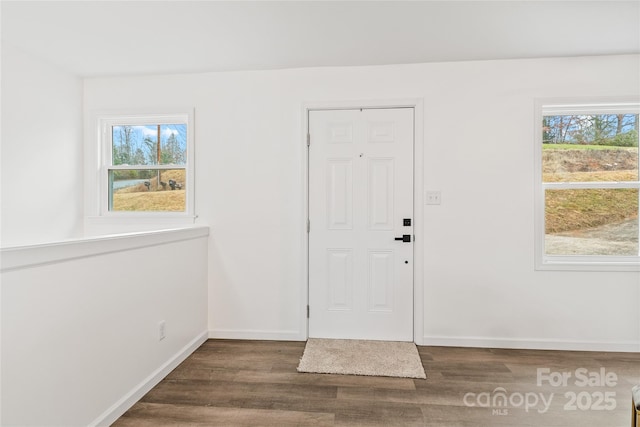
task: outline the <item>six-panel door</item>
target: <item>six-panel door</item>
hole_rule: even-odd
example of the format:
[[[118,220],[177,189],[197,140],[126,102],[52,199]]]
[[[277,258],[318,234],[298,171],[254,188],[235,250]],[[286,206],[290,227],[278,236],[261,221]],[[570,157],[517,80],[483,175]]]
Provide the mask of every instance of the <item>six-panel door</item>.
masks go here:
[[[414,110],[410,108],[389,109],[337,110],[309,111],[309,131],[311,138],[309,153],[309,216],[311,227],[309,235],[309,337],[328,338],[413,341],[413,227],[405,224],[405,219],[413,221],[413,188]],[[411,243],[399,240],[404,235],[411,235]]]

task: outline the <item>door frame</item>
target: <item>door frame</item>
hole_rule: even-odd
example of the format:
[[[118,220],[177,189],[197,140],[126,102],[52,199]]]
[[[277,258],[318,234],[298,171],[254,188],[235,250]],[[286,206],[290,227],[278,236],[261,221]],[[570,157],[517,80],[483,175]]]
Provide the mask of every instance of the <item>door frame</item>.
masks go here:
[[[302,181],[302,210],[301,222],[302,240],[301,244],[302,264],[300,314],[300,336],[302,340],[307,340],[309,335],[309,320],[307,316],[307,307],[309,303],[309,235],[307,231],[307,221],[309,217],[309,151],[307,147],[307,136],[309,128],[309,112],[319,110],[374,109],[413,108],[414,112],[414,200],[414,235],[418,238],[414,240],[413,287],[413,340],[418,345],[424,345],[424,339],[424,233],[423,221],[424,201],[424,103],[422,98],[405,98],[403,99],[335,101],[305,102],[302,107],[301,134],[302,151],[301,159]]]

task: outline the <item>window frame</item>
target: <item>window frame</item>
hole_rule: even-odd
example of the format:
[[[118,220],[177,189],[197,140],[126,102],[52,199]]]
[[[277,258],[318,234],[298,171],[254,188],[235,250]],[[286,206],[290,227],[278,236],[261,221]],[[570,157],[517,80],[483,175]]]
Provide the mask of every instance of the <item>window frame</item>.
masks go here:
[[[576,255],[546,255],[545,250],[545,191],[549,189],[616,189],[631,188],[640,190],[640,176],[637,181],[613,182],[580,182],[543,182],[542,163],[543,132],[542,125],[544,116],[555,115],[600,114],[640,114],[640,99],[636,98],[624,97],[625,98],[589,99],[539,99],[535,100],[534,151],[534,188],[535,198],[534,202],[535,262],[535,270],[603,271],[640,271],[640,255],[636,256]]]
[[[194,208],[194,167],[195,163],[194,142],[194,114],[193,109],[181,109],[175,110],[169,109],[155,110],[146,109],[131,111],[99,111],[91,113],[91,122],[89,126],[93,135],[93,142],[87,154],[93,159],[91,173],[87,178],[88,184],[86,188],[88,203],[86,207],[88,222],[116,223],[143,223],[158,222],[164,225],[192,224],[196,218]],[[113,211],[109,209],[109,171],[120,169],[143,169],[162,170],[185,169],[185,210],[180,212],[160,211]],[[182,124],[186,124],[187,128],[186,145],[186,161],[184,165],[113,165],[112,126],[125,125],[143,125]]]

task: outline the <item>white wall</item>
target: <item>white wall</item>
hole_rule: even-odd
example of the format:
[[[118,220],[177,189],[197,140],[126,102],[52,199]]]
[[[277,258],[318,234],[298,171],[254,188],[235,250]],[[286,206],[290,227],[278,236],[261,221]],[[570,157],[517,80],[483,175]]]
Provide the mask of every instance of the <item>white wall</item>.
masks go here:
[[[207,338],[207,228],[146,234],[141,236],[96,239],[21,248],[2,251],[2,381],[2,416],[0,424],[4,426],[68,426],[109,425]],[[166,321],[166,339],[159,341],[158,322],[162,320]]]
[[[509,346],[516,347],[637,350],[640,346],[639,273],[595,273],[534,271],[533,201],[534,197],[534,99],[540,97],[574,97],[638,95],[639,56],[614,56],[579,58],[447,63],[369,67],[326,68],[122,78],[89,79],[84,82],[85,112],[100,109],[188,106],[196,110],[196,214],[216,231],[209,247],[209,330],[212,337],[303,339],[306,335],[303,303],[304,287],[302,245],[304,230],[302,210],[302,106],[304,102],[412,98],[424,98],[424,188],[442,191],[443,205],[424,207],[424,235],[417,238],[424,244],[424,325],[424,344]]]
[[[82,80],[71,74],[3,42],[2,51],[1,89],[2,93],[1,168],[1,246],[8,246],[58,240],[81,235],[83,199],[82,110]]]

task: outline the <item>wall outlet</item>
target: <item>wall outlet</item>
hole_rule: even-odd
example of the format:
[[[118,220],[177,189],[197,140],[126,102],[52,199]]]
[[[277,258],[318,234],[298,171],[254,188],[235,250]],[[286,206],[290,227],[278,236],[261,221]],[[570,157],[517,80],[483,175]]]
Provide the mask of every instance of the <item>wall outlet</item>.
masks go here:
[[[163,320],[158,323],[158,337],[159,341],[163,340],[166,336],[166,322]]]
[[[425,203],[428,205],[440,205],[441,203],[441,192],[439,191],[427,191],[425,194]]]

